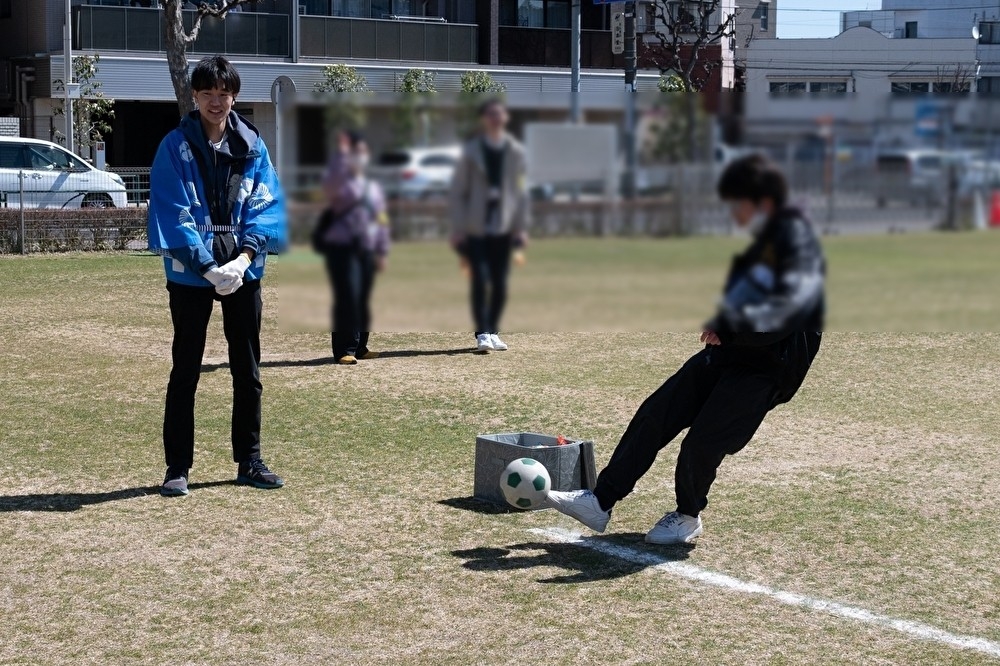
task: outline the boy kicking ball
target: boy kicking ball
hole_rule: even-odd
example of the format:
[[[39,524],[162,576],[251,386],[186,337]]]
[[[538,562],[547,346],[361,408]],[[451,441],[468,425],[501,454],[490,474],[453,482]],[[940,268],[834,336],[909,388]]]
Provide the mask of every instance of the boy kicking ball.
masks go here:
[[[751,245],[733,260],[717,315],[706,324],[700,338],[705,345],[640,406],[592,491],[549,492],[548,504],[597,532],[604,532],[615,504],[627,496],[652,465],[658,453],[685,428],[690,428],[680,446],[675,472],[676,509],[667,513],[646,535],[645,541],[656,544],[691,543],[703,530],[700,514],[708,505],[708,494],[724,456],[735,454],[749,442],[771,408],[790,400],[802,383],[819,348],[823,323],[825,262],[817,235],[800,211],[787,205],[787,182],[778,168],[761,156],[751,155],[732,162],[719,179],[718,194],[729,204],[734,222],[752,233]]]

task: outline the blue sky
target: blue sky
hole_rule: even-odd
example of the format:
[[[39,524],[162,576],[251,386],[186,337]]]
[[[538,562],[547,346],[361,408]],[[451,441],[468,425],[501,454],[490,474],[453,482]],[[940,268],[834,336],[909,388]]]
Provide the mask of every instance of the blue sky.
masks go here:
[[[840,12],[861,9],[880,9],[882,0],[777,0],[777,38],[832,37],[839,33],[840,19]]]

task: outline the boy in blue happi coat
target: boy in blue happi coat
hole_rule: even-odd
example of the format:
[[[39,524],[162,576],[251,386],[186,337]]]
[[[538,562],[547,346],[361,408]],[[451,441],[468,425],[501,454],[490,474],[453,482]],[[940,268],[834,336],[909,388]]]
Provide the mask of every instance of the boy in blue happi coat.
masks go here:
[[[232,441],[233,459],[238,465],[236,482],[261,488],[281,487],[284,481],[266,467],[260,455],[261,400],[260,363],[261,285],[267,253],[280,251],[286,241],[286,222],[283,195],[265,146],[256,128],[231,109],[240,90],[239,73],[224,57],[216,56],[202,59],[192,72],[191,82],[197,109],[186,116],[161,142],[151,170],[148,232],[150,250],[163,256],[173,329],[172,368],[167,390],[163,435],[167,471],[160,493],[166,496],[186,495],[194,450],[194,402],[213,303],[220,300],[233,384]]]

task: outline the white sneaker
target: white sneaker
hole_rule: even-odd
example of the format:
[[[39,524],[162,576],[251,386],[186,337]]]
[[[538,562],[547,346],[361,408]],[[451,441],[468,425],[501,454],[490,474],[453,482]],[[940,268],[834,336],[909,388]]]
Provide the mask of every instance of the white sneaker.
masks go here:
[[[477,351],[482,352],[488,352],[494,350],[494,346],[490,334],[479,334],[477,337]]]
[[[602,510],[596,497],[590,490],[579,490],[575,491],[550,491],[547,498],[548,505],[564,514],[576,519],[591,529],[599,533],[603,533],[610,519],[610,511]]]
[[[703,533],[701,517],[692,517],[675,511],[664,515],[645,536],[645,542],[655,544],[664,545],[689,543]]]
[[[504,351],[508,350],[508,345],[495,333],[490,335],[490,341],[494,350],[499,351]]]

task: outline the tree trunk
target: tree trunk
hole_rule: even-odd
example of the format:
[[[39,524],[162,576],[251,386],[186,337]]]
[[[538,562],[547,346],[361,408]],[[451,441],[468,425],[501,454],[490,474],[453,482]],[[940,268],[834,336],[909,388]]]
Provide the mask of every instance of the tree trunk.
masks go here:
[[[182,118],[195,108],[188,70],[188,64],[186,52],[187,44],[187,38],[184,30],[180,0],[167,0],[164,8],[165,42],[168,66],[175,95],[178,101],[179,113]]]
[[[697,95],[688,84],[688,90],[684,92],[685,98],[687,145],[688,160],[692,161],[697,161],[698,154],[697,129],[697,115],[696,111]]]

